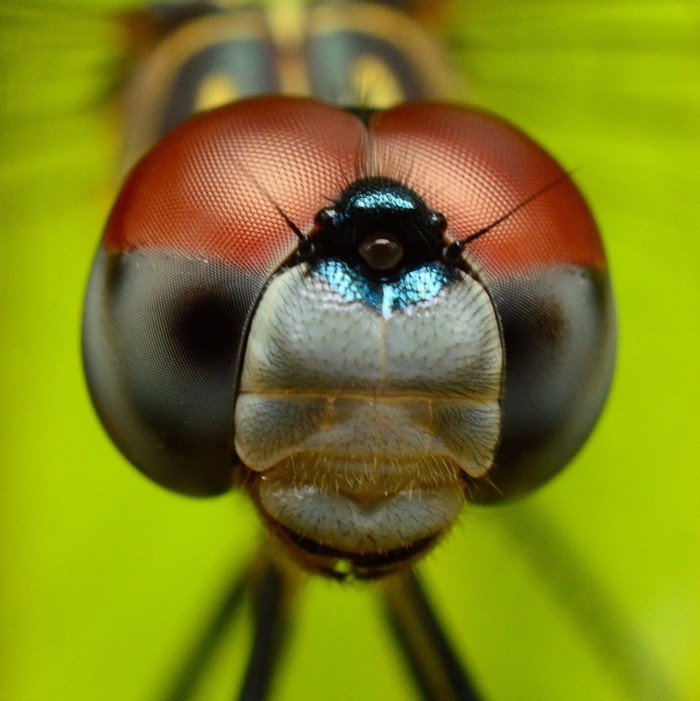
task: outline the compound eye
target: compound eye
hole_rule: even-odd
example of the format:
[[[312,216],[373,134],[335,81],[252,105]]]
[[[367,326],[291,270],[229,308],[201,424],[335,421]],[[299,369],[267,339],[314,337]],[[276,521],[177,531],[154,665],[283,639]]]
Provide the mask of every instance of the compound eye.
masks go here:
[[[370,268],[379,272],[386,272],[391,270],[397,266],[404,256],[404,249],[397,237],[390,233],[382,232],[377,232],[367,237],[366,237],[360,245],[358,251],[361,257]]]
[[[230,489],[237,461],[231,447],[231,409],[235,400],[239,357],[244,345],[246,319],[256,296],[256,278],[246,271],[221,262],[196,260],[153,249],[111,253],[102,246],[95,260],[87,295],[83,328],[83,350],[86,373],[93,401],[110,434],[125,455],[145,474],[167,488],[191,495],[214,495]]]

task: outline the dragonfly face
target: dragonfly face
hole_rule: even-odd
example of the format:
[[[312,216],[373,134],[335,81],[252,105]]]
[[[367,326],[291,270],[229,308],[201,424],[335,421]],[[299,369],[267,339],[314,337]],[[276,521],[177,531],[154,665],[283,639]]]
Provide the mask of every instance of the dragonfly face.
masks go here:
[[[357,574],[382,574],[422,552],[450,527],[461,509],[467,479],[482,477],[490,468],[499,433],[503,357],[498,321],[487,291],[472,271],[444,263],[444,218],[431,211],[410,188],[384,178],[364,178],[350,185],[331,210],[321,210],[320,227],[310,235],[310,258],[277,274],[266,288],[254,314],[247,341],[234,420],[236,454],[254,474],[248,485],[265,520],[307,567],[324,570],[350,567]]]
[[[189,494],[210,496],[238,486],[249,493],[268,529],[305,568],[333,575],[380,576],[415,560],[451,528],[466,501],[500,501],[534,489],[564,467],[588,435],[605,400],[614,362],[614,316],[604,253],[594,221],[574,183],[546,152],[508,123],[477,110],[422,100],[387,109],[341,109],[311,98],[250,97],[198,115],[166,134],[129,174],[114,207],[92,270],[85,308],[83,341],[86,372],[94,403],[111,437],[133,465],[165,487]],[[165,113],[142,110],[141,147],[193,110],[203,86],[216,84],[247,85],[238,49],[254,44],[273,69],[280,49],[309,61],[309,83],[322,96],[329,92],[328,46],[341,45],[339,69],[363,62],[348,47],[380,46],[388,63],[398,47],[376,33],[373,16],[365,23],[337,24],[320,8],[310,9],[307,40],[293,46],[269,40],[260,11],[208,14],[165,38],[135,84],[163,91],[153,65],[173,81],[172,99],[152,101]],[[420,60],[400,52],[394,70],[404,95],[420,90]]]
[[[375,577],[412,561],[448,531],[466,500],[493,502],[535,488],[564,466],[591,430],[606,396],[614,351],[613,313],[603,251],[594,222],[576,187],[551,157],[511,125],[480,111],[431,103],[416,103],[361,116],[307,98],[251,98],[198,116],[171,132],[134,169],[115,204],[91,276],[84,321],[84,354],[93,400],[114,441],[139,469],[168,488],[192,494],[216,494],[238,485],[249,492],[270,530],[307,569]]]

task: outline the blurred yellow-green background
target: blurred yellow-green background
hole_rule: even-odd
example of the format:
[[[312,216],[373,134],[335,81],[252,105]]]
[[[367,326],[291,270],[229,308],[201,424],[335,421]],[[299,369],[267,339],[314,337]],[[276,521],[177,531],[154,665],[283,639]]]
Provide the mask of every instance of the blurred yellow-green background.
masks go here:
[[[700,699],[700,430],[698,417],[700,320],[700,7],[696,1],[466,1],[455,3],[458,21],[447,39],[463,78],[465,99],[500,113],[529,131],[574,171],[604,231],[617,295],[620,324],[619,366],[608,408],[590,442],[566,472],[537,495],[513,506],[471,509],[444,545],[420,569],[456,644],[488,699]],[[1,0],[0,23],[0,698],[12,701],[154,699],[203,617],[258,541],[255,516],[240,496],[195,502],[167,493],[138,476],[111,446],[92,412],[83,382],[79,354],[79,317],[87,272],[112,195],[118,137],[108,97],[123,58],[119,33],[105,12],[121,6],[117,0],[55,0],[11,3]],[[412,694],[370,588],[312,581],[302,596],[295,631],[274,699],[411,699]],[[236,625],[200,695],[203,700],[229,699],[241,670],[249,632],[243,623]]]

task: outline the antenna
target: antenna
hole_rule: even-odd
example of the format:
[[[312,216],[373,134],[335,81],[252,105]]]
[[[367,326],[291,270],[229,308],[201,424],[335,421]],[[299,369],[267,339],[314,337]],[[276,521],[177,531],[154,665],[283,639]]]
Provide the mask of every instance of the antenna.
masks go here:
[[[565,172],[563,175],[557,178],[534,193],[521,202],[506,213],[485,227],[468,236],[460,242],[457,242],[462,249],[468,244],[479,238],[501,223],[509,218],[518,211],[549,190],[563,182],[571,179],[571,172]]]
[[[269,198],[271,204],[283,219],[291,231],[295,233],[299,240],[299,246],[297,252],[297,258],[300,260],[305,260],[311,257],[315,251],[314,246],[311,240],[282,209],[276,202],[274,202],[264,190],[260,190]]]
[[[238,160],[237,166],[249,179],[252,183],[271,205],[284,221],[290,230],[296,235],[299,240],[299,246],[297,252],[297,258],[304,260],[309,258],[314,254],[315,250],[312,241],[286,213],[277,203],[271,195],[252,173]]]

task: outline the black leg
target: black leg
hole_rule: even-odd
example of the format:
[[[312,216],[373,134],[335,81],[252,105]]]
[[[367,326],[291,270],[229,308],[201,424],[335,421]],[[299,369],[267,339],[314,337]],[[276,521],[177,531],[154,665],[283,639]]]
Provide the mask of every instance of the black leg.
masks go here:
[[[426,701],[477,701],[481,698],[459,661],[437,619],[415,573],[410,571],[389,578],[381,583],[388,619],[397,640]]]
[[[243,683],[237,697],[238,701],[264,701],[268,696],[272,681],[280,660],[289,625],[289,605],[294,583],[289,573],[282,570],[268,559],[263,564],[256,578],[252,580],[253,592],[254,640]]]
[[[180,670],[171,683],[168,690],[162,697],[163,701],[187,701],[192,698],[211,658],[229,626],[240,609],[246,589],[249,585],[250,570],[246,567],[242,572],[237,574],[228,592],[215,611],[204,631],[192,647]]]

